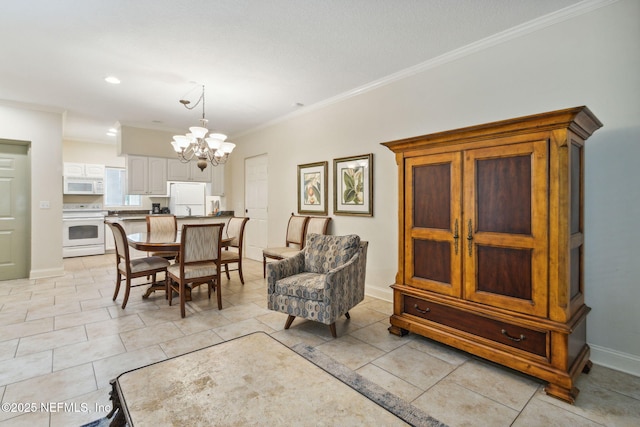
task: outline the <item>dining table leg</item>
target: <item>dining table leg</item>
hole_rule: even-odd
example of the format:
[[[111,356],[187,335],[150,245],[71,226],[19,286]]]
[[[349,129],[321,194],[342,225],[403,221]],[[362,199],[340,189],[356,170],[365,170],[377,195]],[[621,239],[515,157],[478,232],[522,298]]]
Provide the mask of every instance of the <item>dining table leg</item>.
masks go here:
[[[164,281],[160,281],[155,284],[150,285],[147,289],[145,293],[142,297],[143,299],[147,299],[153,292],[158,291],[165,291],[165,283]],[[188,285],[185,288],[185,300],[187,301],[191,301],[191,289]]]

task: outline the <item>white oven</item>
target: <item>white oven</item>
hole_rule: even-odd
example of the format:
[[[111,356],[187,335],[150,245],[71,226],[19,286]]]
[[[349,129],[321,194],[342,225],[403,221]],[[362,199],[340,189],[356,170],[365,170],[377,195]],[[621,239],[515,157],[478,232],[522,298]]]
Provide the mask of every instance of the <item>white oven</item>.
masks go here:
[[[100,204],[85,205],[83,204],[65,204],[63,207],[63,257],[71,257],[102,254],[105,254],[104,223],[105,214]]]

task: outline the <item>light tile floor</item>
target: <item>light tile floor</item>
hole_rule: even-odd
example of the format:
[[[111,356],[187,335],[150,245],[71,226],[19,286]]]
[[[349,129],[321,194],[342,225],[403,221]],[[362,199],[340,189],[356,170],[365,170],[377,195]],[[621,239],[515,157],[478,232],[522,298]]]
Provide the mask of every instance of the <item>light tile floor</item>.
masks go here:
[[[289,346],[303,342],[316,348],[450,426],[640,426],[640,378],[595,365],[589,375],[582,375],[577,383],[581,392],[574,406],[545,395],[540,381],[413,334],[400,338],[387,332],[391,303],[369,297],[350,312],[351,320],[342,319],[337,323],[338,339],[332,339],[327,326],[297,318],[289,330],[283,330],[286,315],[266,309],[266,283],[262,276],[262,263],[247,260],[244,266],[245,286],[241,285],[236,272],[231,272],[231,280],[222,279],[223,310],[217,310],[215,297],[208,301],[204,289],[194,291],[193,302],[188,304],[186,318],[181,320],[177,303],[170,308],[162,293],[141,299],[144,287],[134,288],[125,311],[120,307],[123,290],[116,302],[112,301],[115,275],[114,255],[64,259],[66,274],[62,277],[40,280],[0,281],[0,395],[2,399],[0,426],[77,426],[102,416],[109,411],[109,380],[126,371],[252,332],[263,331]]]

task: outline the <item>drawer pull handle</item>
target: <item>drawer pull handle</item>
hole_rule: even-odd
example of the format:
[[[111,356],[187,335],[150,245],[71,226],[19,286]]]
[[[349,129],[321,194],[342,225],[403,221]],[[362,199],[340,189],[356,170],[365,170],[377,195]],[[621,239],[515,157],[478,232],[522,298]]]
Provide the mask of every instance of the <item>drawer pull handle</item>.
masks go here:
[[[504,328],[503,330],[502,328],[501,333],[509,339],[515,342],[520,342],[526,339],[525,335],[522,334],[521,333],[519,338],[516,338],[508,334],[508,333]]]
[[[430,312],[430,308],[427,307],[427,308],[423,310],[419,308],[418,304],[414,304],[414,308],[417,309],[415,310],[423,314]]]

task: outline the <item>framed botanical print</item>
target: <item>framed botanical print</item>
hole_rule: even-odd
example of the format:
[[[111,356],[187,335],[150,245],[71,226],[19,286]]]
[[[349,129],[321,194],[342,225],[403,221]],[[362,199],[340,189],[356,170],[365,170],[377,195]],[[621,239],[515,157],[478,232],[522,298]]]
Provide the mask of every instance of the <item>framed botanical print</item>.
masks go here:
[[[298,213],[302,214],[304,213],[309,214],[326,215],[328,211],[327,200],[327,181],[328,161],[298,165]]]
[[[334,190],[333,194],[334,200],[334,215],[373,216],[373,154],[364,155],[334,159],[334,178],[333,176]]]

